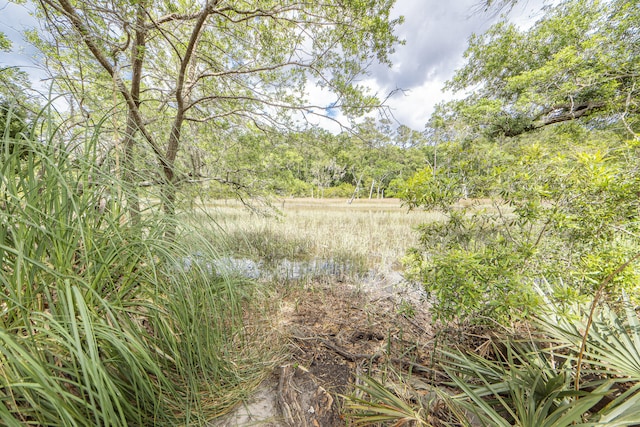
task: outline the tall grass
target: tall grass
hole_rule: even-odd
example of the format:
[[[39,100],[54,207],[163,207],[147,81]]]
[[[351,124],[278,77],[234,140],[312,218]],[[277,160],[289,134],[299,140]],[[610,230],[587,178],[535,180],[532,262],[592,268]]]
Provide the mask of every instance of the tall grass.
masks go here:
[[[183,244],[185,231],[170,243],[161,237],[169,220],[150,208],[135,227],[126,221],[123,191],[127,191],[110,170],[101,170],[97,161],[100,130],[74,139],[58,135],[47,114],[38,118],[30,133],[40,137],[11,137],[4,131],[0,156],[0,307],[0,420],[3,425],[105,426],[202,424],[234,403],[250,385],[259,381],[268,362],[246,339],[242,318],[245,298],[250,298],[250,284],[216,274],[200,264],[184,269],[184,260],[196,250],[213,259],[215,251],[208,243],[189,234],[189,245]],[[53,129],[44,134],[38,129]]]
[[[236,201],[221,201],[209,202],[203,206],[204,213],[195,220],[215,223],[227,233],[225,243],[234,255],[260,260],[292,260],[331,259],[349,264],[358,264],[367,269],[387,270],[400,267],[399,262],[410,246],[418,243],[416,229],[420,224],[441,219],[438,213],[419,211],[409,211],[396,199],[372,200],[356,200],[349,205],[346,199],[285,199],[274,204],[279,211],[277,216],[257,216]]]

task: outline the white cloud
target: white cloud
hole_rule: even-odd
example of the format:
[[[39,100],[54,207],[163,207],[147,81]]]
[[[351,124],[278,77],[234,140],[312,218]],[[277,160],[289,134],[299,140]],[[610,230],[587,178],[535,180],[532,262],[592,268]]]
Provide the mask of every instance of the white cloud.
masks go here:
[[[482,13],[475,8],[480,0],[455,0],[451,1],[433,0],[398,0],[393,10],[396,16],[401,15],[405,17],[405,22],[397,31],[399,37],[407,42],[403,45],[398,46],[391,59],[394,65],[390,68],[380,65],[372,66],[371,85],[374,91],[380,94],[386,94],[398,89],[405,90],[404,94],[399,93],[388,100],[388,104],[398,122],[417,130],[422,130],[427,122],[436,104],[453,98],[453,94],[441,92],[446,81],[453,77],[455,70],[463,65],[463,54],[466,49],[469,37],[475,33],[482,33],[501,17]],[[508,14],[511,20],[521,26],[525,27],[532,24],[539,16],[539,12],[545,0],[523,0]]]
[[[341,125],[343,126],[348,124],[348,121],[344,114],[337,108],[330,108],[337,100],[336,95],[314,84],[307,85],[307,97],[310,105],[317,106],[321,108],[314,108],[305,114],[298,114],[300,121],[305,122],[311,125],[322,127],[333,133],[339,133],[342,129]]]
[[[399,92],[388,101],[389,106],[393,115],[398,122],[417,130],[422,130],[431,115],[436,104],[444,100],[451,99],[453,95],[449,93],[445,93],[441,90],[445,82],[439,79],[433,79],[422,82],[422,84],[404,92]]]
[[[19,68],[27,73],[31,82],[31,89],[30,94],[36,96],[41,99],[47,99],[49,90],[46,71],[43,67],[38,49],[26,40],[23,31],[37,28],[38,24],[37,20],[30,14],[32,5],[28,2],[21,4],[12,3],[6,0],[0,0],[0,32],[4,33],[12,43],[11,52],[0,52],[0,69],[7,67],[15,67]],[[53,102],[57,106],[61,102]]]

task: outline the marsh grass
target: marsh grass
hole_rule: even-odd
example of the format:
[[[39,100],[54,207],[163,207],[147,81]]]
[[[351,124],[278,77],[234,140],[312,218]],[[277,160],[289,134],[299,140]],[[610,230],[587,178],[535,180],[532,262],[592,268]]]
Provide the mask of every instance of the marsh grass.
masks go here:
[[[192,219],[197,222],[214,224],[213,229],[224,229],[226,239],[217,243],[218,250],[229,251],[235,256],[267,261],[290,260],[332,260],[338,263],[350,264],[363,271],[372,270],[389,270],[399,268],[399,262],[409,247],[417,244],[417,234],[415,230],[420,224],[441,219],[441,214],[416,210],[411,212],[396,199],[370,200],[355,200],[349,205],[346,199],[285,199],[273,203],[278,212],[271,216],[256,215],[235,200],[215,201],[204,204],[200,213]]]
[[[253,309],[254,288],[248,281],[212,273],[198,264],[189,269],[182,268],[184,258],[198,251],[213,259],[219,254],[199,233],[181,223],[175,239],[170,242],[162,237],[166,226],[174,226],[154,208],[146,210],[137,226],[126,221],[126,186],[115,178],[113,171],[99,169],[97,159],[100,130],[77,139],[59,138],[50,116],[43,114],[37,121],[30,135],[42,135],[41,129],[52,129],[37,139],[25,137],[10,138],[5,131],[0,152],[0,326],[0,421],[8,426],[31,425],[55,426],[202,425],[238,401],[265,376],[278,356],[261,345],[263,331],[255,326],[250,337],[245,321]],[[110,196],[108,205],[103,201],[107,192]]]

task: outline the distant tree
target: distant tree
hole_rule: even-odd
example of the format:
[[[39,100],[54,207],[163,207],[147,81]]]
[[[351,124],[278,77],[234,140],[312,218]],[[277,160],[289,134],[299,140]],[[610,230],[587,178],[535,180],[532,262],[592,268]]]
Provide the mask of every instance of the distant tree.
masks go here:
[[[396,130],[396,134],[394,138],[394,144],[402,148],[408,148],[417,147],[425,144],[426,142],[425,136],[422,133],[412,129],[405,125],[400,125]]]

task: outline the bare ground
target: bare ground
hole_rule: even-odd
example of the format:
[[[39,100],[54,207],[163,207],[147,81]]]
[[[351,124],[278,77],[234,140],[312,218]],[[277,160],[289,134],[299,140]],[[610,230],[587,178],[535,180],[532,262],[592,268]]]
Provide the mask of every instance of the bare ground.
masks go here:
[[[392,272],[387,275],[355,283],[337,280],[330,282],[315,281],[304,286],[289,287],[282,295],[276,321],[277,329],[285,336],[289,351],[288,359],[275,370],[269,379],[263,382],[250,399],[231,413],[213,423],[215,427],[250,426],[289,427],[331,427],[348,425],[348,419],[345,415],[342,395],[352,393],[357,375],[385,369],[412,373],[415,379],[422,377],[430,383],[434,374],[429,368],[434,336],[428,312],[428,304],[422,300],[420,292],[401,281],[401,276]]]

